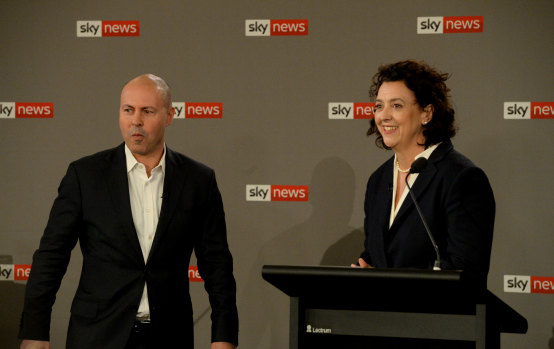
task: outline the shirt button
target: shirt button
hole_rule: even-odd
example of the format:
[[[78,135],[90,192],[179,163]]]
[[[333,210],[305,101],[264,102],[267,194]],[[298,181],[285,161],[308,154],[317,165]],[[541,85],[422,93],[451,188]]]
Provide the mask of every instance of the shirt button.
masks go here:
[[[153,235],[151,234],[148,236],[149,240],[152,240],[153,239]]]
[[[151,213],[151,209],[150,208],[146,208],[148,209],[145,209],[145,211],[147,214]]]

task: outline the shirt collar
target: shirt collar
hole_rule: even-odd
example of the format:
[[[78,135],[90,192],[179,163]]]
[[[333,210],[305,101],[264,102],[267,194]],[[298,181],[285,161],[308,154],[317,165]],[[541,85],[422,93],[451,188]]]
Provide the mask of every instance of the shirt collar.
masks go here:
[[[139,162],[136,159],[128,147],[126,143],[125,146],[125,151],[126,161],[127,173],[131,172]],[[166,146],[164,142],[164,147],[163,154],[161,158],[159,163],[154,168],[160,167],[163,172],[165,172],[165,164],[166,150]]]
[[[419,158],[422,157],[426,158],[428,160],[431,155],[433,152],[442,142],[437,143],[429,147],[422,152],[416,155],[414,159],[414,161]],[[395,153],[394,167],[394,171],[396,177],[396,171],[397,167],[396,159],[397,159],[396,154]],[[395,184],[396,182],[396,178],[395,176]]]
[[[432,153],[441,143],[441,142],[438,143],[433,145],[429,147],[419,154],[415,156],[414,160],[419,158],[422,157],[429,159],[429,158]]]

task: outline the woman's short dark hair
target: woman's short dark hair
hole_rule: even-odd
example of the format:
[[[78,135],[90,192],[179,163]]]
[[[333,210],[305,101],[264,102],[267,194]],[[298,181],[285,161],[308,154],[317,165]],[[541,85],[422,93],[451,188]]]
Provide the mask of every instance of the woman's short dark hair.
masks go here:
[[[383,82],[403,81],[408,88],[414,92],[418,104],[422,109],[432,104],[433,110],[433,118],[425,125],[423,125],[423,134],[425,138],[425,148],[430,146],[452,138],[456,133],[456,127],[454,117],[455,112],[451,105],[449,93],[450,89],[446,86],[445,82],[448,78],[449,74],[439,72],[425,63],[412,60],[406,60],[395,63],[380,66],[377,73],[372,77],[372,84],[369,91],[369,95],[373,100],[376,96]],[[374,143],[380,148],[391,149],[384,144],[382,136],[379,132],[374,119],[370,120],[370,127],[367,132],[368,136],[374,134],[378,135]]]

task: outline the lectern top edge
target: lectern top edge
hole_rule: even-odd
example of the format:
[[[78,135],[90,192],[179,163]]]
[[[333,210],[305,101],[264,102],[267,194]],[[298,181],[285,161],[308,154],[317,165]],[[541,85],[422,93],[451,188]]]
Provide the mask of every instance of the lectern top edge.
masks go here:
[[[462,282],[463,277],[463,272],[455,270],[443,270],[439,271],[419,269],[403,269],[381,268],[354,268],[346,266],[326,266],[304,265],[264,265],[262,269],[262,276],[268,281],[268,277],[280,275],[297,276],[316,277],[320,276],[333,277],[364,278],[407,279],[430,280]]]

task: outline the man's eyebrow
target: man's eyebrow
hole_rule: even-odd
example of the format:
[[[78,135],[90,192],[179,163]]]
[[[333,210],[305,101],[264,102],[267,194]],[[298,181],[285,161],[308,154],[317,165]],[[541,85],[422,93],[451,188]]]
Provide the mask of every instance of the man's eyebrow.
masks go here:
[[[149,109],[155,110],[157,109],[153,106],[144,106],[139,108],[142,110]],[[123,108],[129,108],[136,109],[136,107],[132,105],[128,104],[124,104],[120,107]]]

